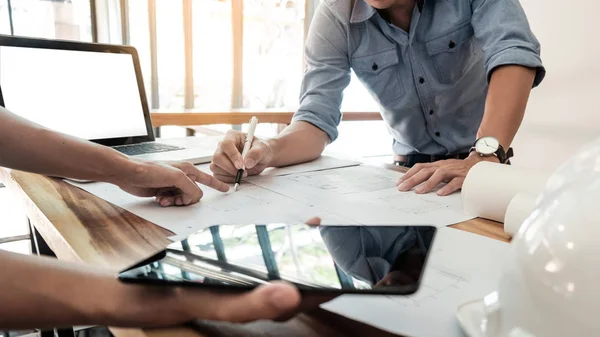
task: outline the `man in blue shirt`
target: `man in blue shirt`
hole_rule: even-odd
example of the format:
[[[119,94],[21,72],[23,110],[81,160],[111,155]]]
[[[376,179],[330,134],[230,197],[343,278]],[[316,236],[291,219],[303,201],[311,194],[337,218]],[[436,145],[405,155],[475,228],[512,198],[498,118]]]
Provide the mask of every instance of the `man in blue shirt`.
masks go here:
[[[275,138],[264,141],[256,141],[245,159],[248,174],[259,174],[265,167],[288,165],[312,160],[319,156],[328,143],[336,139],[343,91],[349,83],[351,68],[382,108],[382,115],[394,140],[393,148],[397,164],[413,168],[398,181],[398,190],[407,191],[417,186],[416,193],[427,193],[443,182],[448,183],[437,192],[445,196],[460,188],[469,169],[479,161],[486,160],[507,163],[512,151],[509,147],[521,123],[531,89],[541,82],[545,73],[540,57],[540,45],[531,31],[525,13],[517,0],[323,0],[315,13],[306,43],[305,52],[307,68],[303,81],[299,107],[291,125]],[[230,132],[217,150],[211,168],[218,179],[229,182],[243,164],[240,152],[246,137],[243,133]]]

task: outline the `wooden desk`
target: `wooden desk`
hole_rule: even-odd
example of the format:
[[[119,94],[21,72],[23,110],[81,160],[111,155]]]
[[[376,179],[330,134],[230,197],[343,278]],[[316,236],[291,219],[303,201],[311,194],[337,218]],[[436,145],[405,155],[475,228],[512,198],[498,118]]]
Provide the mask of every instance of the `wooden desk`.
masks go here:
[[[160,250],[171,242],[166,238],[173,233],[144,220],[129,212],[59,180],[38,175],[16,171],[11,171],[0,168],[0,180],[19,198],[24,202],[29,219],[59,259],[81,262],[106,267],[116,272]],[[117,337],[207,336],[278,336],[285,335],[289,337],[302,336],[394,336],[388,333],[319,309],[307,314],[301,314],[285,323],[261,322],[240,325],[224,323],[205,322],[200,325],[201,330],[193,330],[189,328],[178,328],[145,330],[135,329],[111,329]],[[504,233],[500,224],[480,219],[475,219],[453,226],[453,227],[504,241],[509,239]]]
[[[251,117],[257,116],[261,123],[290,124],[293,116],[294,112],[290,111],[277,110],[259,111],[253,111],[239,110],[227,112],[201,112],[191,110],[182,112],[168,111],[153,111],[151,114],[152,123],[154,127],[169,126],[192,126],[222,124],[241,124],[248,123]],[[381,114],[375,111],[369,112],[356,112],[344,112],[342,115],[342,121],[377,121],[382,120]]]

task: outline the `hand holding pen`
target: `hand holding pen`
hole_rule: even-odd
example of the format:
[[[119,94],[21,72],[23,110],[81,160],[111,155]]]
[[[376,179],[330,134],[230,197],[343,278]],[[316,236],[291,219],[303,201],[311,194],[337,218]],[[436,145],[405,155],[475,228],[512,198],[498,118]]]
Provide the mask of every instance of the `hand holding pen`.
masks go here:
[[[258,120],[256,117],[252,117],[250,121],[249,130],[245,140],[244,147],[242,153],[242,168],[238,169],[236,176],[235,181],[234,191],[237,191],[241,182],[242,177],[245,169],[245,163],[246,156],[251,147],[254,138],[254,134]]]
[[[229,130],[219,145],[214,155],[210,168],[215,178],[226,183],[238,183],[238,188],[242,178],[259,174],[267,168],[272,166],[272,161],[274,157],[274,153],[271,140],[264,140],[254,136],[254,130],[248,134],[233,130]],[[242,176],[236,179],[240,168],[242,171]],[[248,151],[243,150],[249,144],[250,147]]]

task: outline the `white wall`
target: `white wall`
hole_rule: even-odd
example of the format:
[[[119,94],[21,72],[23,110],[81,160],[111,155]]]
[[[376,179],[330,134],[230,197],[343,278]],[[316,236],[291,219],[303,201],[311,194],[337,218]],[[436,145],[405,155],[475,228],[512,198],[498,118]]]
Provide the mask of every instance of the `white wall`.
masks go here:
[[[547,76],[543,83],[533,91],[523,124],[513,144],[517,155],[514,164],[538,168],[554,168],[562,162],[580,146],[600,136],[600,16],[600,1],[596,0],[564,1],[554,0],[520,0],[529,18],[532,29],[542,44],[542,58],[547,70]]]

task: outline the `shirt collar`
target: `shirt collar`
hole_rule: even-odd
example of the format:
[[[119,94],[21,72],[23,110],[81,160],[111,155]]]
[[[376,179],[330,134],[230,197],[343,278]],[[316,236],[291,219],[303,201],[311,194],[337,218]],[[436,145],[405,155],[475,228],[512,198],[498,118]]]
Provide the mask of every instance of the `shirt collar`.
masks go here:
[[[376,9],[363,0],[354,0],[354,5],[352,9],[350,20],[350,24],[363,22],[371,18],[377,11]]]
[[[376,9],[371,6],[363,0],[355,0],[350,19],[350,23],[358,23],[363,22],[369,19],[376,13]]]

